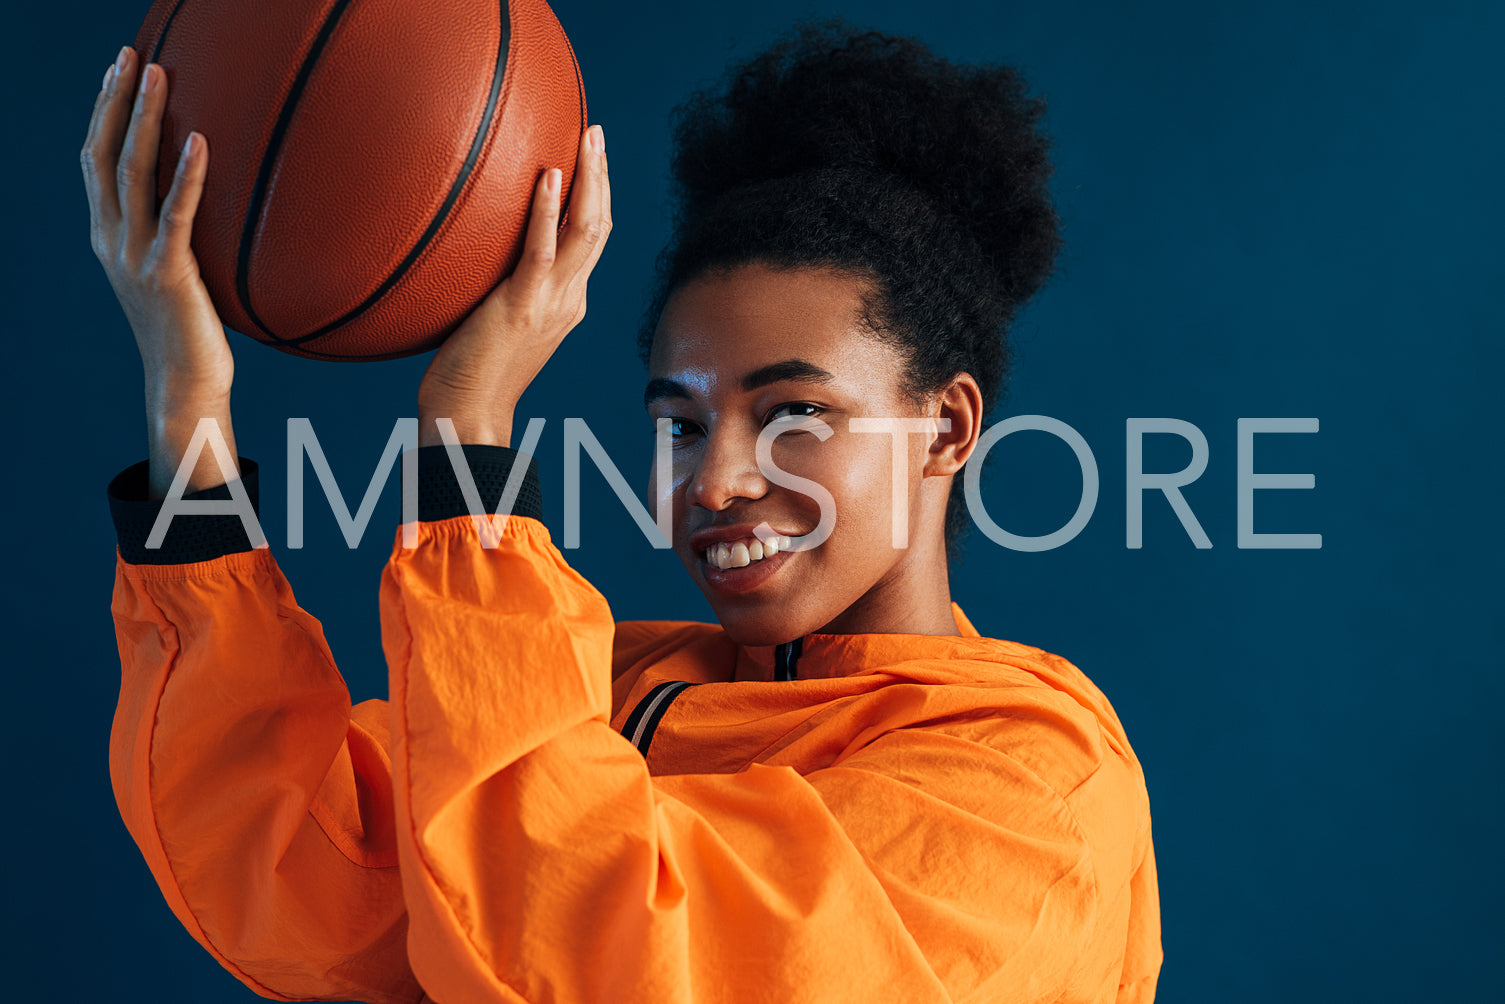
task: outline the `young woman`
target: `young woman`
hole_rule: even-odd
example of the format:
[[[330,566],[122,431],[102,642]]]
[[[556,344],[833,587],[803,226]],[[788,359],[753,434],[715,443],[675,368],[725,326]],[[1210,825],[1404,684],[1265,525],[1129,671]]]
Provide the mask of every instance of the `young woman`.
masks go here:
[[[200,416],[216,416],[229,442],[231,352],[194,266],[187,236],[208,164],[203,137],[192,139],[159,214],[150,189],[166,90],[161,71],[125,49],[100,95],[84,153],[95,246],[130,319],[146,366],[151,452],[108,486],[119,542],[113,606],[124,676],[109,754],[118,807],[177,917],[226,968],[263,997],[387,1001],[876,1001],[1099,1002],[1152,1000],[1162,955],[1149,807],[1142,771],[1107,698],[1070,662],[1026,645],[980,637],[948,593],[947,563],[965,519],[957,481],[1006,372],[1005,325],[1047,276],[1058,243],[1038,103],[1007,67],[955,67],[915,42],[829,24],[801,27],[680,110],[674,167],[681,207],[642,332],[649,415],[672,425],[670,477],[650,481],[648,499],[672,499],[674,547],[720,622],[620,622],[549,541],[532,469],[499,532],[470,515],[436,419],[451,418],[481,501],[491,512],[521,455],[511,449],[514,404],[585,309],[585,286],[612,223],[602,130],[583,135],[568,224],[561,231],[558,170],[541,176],[520,266],[437,352],[421,384],[419,545],[395,544],[379,590],[391,698],[353,706],[314,617],[299,607],[274,558],[231,515],[178,518],[161,549],[143,543]],[[227,471],[205,450],[188,485],[200,499],[256,491],[257,465],[243,456]]]

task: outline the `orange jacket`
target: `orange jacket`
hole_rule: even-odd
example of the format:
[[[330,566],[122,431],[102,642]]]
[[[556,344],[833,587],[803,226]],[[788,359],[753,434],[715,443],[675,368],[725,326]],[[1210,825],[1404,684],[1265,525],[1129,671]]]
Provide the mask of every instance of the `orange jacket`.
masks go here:
[[[418,547],[404,550],[399,530],[379,590],[391,699],[352,704],[317,620],[299,606],[270,550],[211,543],[191,561],[133,564],[118,547],[113,608],[123,679],[109,747],[112,780],[121,814],[178,919],[221,964],[258,994],[275,999],[470,1002],[1150,1002],[1162,958],[1148,798],[1140,766],[1106,697],[1070,662],[1026,645],[981,637],[953,604],[961,636],[808,634],[797,646],[738,647],[714,624],[614,621],[605,599],[566,562],[537,517],[513,514],[491,550],[468,515],[420,520]]]

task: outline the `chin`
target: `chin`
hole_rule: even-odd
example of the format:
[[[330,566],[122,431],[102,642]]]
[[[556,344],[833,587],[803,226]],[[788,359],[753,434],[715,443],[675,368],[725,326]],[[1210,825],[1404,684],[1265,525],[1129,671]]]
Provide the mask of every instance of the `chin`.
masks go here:
[[[790,641],[817,629],[825,621],[819,618],[823,611],[812,608],[811,583],[819,579],[809,568],[778,569],[772,572],[773,579],[744,592],[729,592],[712,586],[704,577],[704,566],[701,558],[686,549],[675,548],[687,570],[730,639],[740,646],[771,646]],[[800,576],[801,587],[793,587],[788,577],[792,572]],[[802,556],[801,563],[809,560],[809,556]]]
[[[779,615],[779,611],[754,611],[732,607],[728,609],[717,609],[713,603],[713,608],[719,622],[731,640],[740,646],[770,646],[790,641],[803,632],[792,631],[789,618]]]
[[[717,621],[729,638],[742,646],[758,646],[762,644],[779,644],[797,639],[802,633],[798,631],[798,617],[790,617],[791,611],[782,604],[752,604],[727,600],[724,596],[713,595],[712,591],[701,585],[701,589]]]

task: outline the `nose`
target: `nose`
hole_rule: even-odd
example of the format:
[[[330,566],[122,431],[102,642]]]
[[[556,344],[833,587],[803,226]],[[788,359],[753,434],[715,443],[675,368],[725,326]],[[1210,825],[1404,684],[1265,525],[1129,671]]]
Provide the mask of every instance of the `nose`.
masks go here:
[[[725,509],[736,499],[753,500],[761,498],[768,492],[769,484],[756,463],[756,436],[740,436],[724,426],[707,435],[692,472],[686,495],[691,504],[714,511]]]

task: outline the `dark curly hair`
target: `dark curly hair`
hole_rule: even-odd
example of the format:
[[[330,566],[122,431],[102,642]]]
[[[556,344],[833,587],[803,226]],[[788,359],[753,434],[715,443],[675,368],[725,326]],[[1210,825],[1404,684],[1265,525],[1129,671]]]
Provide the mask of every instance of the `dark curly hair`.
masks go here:
[[[1007,326],[1050,274],[1059,247],[1058,218],[1049,198],[1048,137],[1038,128],[1045,102],[1028,96],[1016,70],[1002,65],[956,65],[937,56],[917,39],[859,30],[839,18],[800,23],[760,54],[729,69],[724,88],[697,91],[673,111],[671,183],[675,207],[672,236],[657,260],[656,282],[637,337],[646,364],[660,315],[674,289],[701,276],[756,262],[777,269],[821,268],[863,280],[863,323],[875,336],[898,346],[908,359],[900,390],[917,401],[965,370],[980,383],[985,411],[995,404],[1008,372]],[[961,478],[955,479],[948,503],[945,532],[949,554],[966,527]]]

